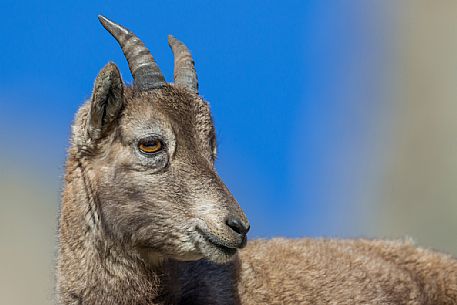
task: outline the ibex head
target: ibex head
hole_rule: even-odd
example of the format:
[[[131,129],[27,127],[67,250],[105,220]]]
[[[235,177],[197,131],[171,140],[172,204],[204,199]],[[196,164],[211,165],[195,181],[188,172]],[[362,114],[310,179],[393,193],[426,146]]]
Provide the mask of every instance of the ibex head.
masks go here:
[[[169,44],[175,56],[174,84],[167,84],[152,56],[141,40],[129,30],[100,15],[100,22],[111,33],[121,46],[134,79],[133,87],[125,86],[116,64],[110,63],[103,68],[96,79],[92,97],[79,111],[73,129],[73,150],[83,169],[82,174],[86,175],[97,213],[98,226],[115,242],[144,254],[183,260],[195,260],[203,257],[218,262],[227,261],[237,250],[245,245],[249,223],[241,208],[217,174],[214,165],[216,154],[215,132],[208,104],[198,95],[198,83],[193,60],[189,51],[185,45],[170,35]]]

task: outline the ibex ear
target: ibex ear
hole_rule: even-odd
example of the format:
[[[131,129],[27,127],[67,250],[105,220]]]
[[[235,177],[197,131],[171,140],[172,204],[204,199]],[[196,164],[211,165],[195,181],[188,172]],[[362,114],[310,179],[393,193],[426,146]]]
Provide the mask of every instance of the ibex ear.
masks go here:
[[[118,67],[113,63],[108,63],[100,72],[97,77],[95,83],[91,100],[91,105],[87,125],[87,133],[92,140],[97,140],[103,136],[117,118],[124,103],[124,90],[123,83]]]

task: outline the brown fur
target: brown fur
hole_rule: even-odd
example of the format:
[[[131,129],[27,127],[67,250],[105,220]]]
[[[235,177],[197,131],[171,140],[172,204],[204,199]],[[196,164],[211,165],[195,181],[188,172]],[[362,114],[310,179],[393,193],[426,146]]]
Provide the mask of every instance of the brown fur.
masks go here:
[[[457,304],[457,261],[449,256],[418,248],[409,242],[397,241],[339,240],[298,239],[298,240],[275,239],[268,241],[251,241],[246,249],[240,252],[241,267],[238,287],[242,304],[419,304]]]
[[[97,78],[91,100],[82,106],[75,119],[67,161],[59,230],[59,250],[57,270],[57,300],[59,304],[335,304],[401,304],[444,305],[457,304],[457,261],[449,256],[418,248],[408,242],[356,240],[280,239],[251,241],[246,248],[235,254],[245,243],[244,237],[231,229],[226,223],[227,216],[236,217],[248,228],[247,219],[235,200],[218,176],[214,168],[215,150],[215,132],[207,103],[190,91],[170,85],[143,93],[124,86],[117,67],[110,63],[102,70]],[[166,147],[152,158],[141,155],[137,148],[138,139],[151,134],[160,136]]]

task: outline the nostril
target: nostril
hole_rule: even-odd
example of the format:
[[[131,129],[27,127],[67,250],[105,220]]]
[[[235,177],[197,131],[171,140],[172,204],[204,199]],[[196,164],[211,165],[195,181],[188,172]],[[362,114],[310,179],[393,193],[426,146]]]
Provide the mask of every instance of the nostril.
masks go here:
[[[234,231],[239,234],[244,235],[248,232],[250,228],[245,225],[241,220],[235,217],[228,217],[226,221],[227,226],[228,226]]]

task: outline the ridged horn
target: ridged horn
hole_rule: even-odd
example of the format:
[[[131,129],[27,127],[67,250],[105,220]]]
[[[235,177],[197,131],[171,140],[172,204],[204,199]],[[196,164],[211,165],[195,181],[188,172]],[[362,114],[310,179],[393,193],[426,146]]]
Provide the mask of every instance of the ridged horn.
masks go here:
[[[134,86],[141,90],[157,89],[162,87],[166,82],[159,68],[151,54],[142,41],[132,32],[126,28],[112,21],[101,15],[97,17],[104,27],[117,41],[121,47],[124,54],[128,62],[128,64],[134,80]]]
[[[180,41],[171,35],[168,35],[168,43],[172,50],[174,57],[174,76],[175,84],[185,87],[193,92],[198,93],[198,80],[192,56],[188,48]]]

